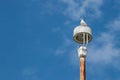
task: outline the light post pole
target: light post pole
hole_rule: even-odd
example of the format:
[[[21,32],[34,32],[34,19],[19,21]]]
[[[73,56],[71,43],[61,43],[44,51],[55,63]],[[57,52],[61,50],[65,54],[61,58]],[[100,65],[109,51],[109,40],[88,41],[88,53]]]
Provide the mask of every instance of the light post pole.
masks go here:
[[[73,32],[73,37],[74,41],[78,43],[80,45],[78,49],[78,55],[80,59],[80,80],[86,80],[86,57],[87,49],[87,45],[92,39],[92,33],[90,27],[88,26],[87,25],[83,19],[81,19],[80,25],[76,27],[75,28]]]

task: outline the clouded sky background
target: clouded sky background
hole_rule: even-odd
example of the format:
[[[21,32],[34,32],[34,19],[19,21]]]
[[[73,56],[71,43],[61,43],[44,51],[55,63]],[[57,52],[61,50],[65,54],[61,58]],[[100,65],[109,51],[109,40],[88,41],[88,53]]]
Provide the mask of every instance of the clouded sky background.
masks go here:
[[[73,29],[80,24],[80,18],[83,18],[92,29],[93,38],[92,42],[90,42],[88,46],[87,61],[87,80],[120,80],[120,23],[120,0],[1,0],[0,3],[0,80],[79,80],[79,59],[77,55],[78,44],[73,41]]]

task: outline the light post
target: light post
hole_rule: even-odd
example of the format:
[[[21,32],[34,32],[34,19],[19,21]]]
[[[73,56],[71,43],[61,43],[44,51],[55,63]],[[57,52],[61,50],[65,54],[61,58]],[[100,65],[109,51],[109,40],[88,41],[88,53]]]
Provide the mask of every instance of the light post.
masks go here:
[[[80,24],[79,26],[75,27],[74,31],[73,32],[73,37],[74,41],[78,43],[80,45],[78,49],[78,55],[80,59],[80,80],[86,80],[86,57],[87,49],[87,45],[92,39],[92,33],[90,27],[88,26],[87,25],[83,19],[81,19]]]

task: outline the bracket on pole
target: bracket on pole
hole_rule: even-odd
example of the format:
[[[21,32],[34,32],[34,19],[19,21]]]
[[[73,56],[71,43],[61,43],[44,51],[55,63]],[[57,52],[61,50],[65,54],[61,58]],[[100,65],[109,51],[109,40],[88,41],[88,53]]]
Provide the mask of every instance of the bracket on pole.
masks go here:
[[[87,52],[87,48],[84,46],[80,46],[78,49],[78,56],[81,57],[86,57]]]

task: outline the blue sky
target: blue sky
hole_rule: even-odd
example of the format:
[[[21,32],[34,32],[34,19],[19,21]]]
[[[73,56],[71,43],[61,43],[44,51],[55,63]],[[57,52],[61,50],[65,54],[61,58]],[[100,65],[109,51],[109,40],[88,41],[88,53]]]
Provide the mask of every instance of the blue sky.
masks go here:
[[[77,55],[78,44],[73,41],[73,29],[80,24],[80,18],[83,18],[92,29],[93,39],[88,46],[87,61],[87,80],[120,80],[120,42],[119,44],[120,38],[120,8],[119,10],[120,4],[120,0],[1,0],[0,3],[0,60],[0,80],[57,80],[79,80],[79,59]]]

